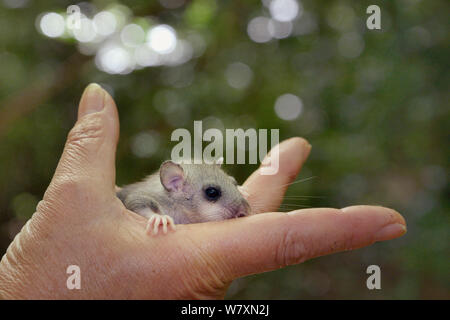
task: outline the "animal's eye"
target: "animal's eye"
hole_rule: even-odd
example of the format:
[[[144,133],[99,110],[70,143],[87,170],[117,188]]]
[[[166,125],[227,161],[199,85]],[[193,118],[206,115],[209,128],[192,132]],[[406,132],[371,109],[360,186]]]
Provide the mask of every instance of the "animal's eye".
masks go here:
[[[221,195],[221,190],[215,187],[209,187],[207,188],[206,188],[204,192],[205,192],[206,198],[211,201],[217,200]]]

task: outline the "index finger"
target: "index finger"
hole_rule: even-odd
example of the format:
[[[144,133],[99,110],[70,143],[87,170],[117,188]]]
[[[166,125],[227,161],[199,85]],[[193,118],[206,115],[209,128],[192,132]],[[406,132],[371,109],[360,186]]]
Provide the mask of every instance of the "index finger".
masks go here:
[[[196,224],[196,232],[192,232],[190,237],[197,240],[203,255],[208,255],[214,263],[216,273],[224,276],[224,281],[229,281],[242,276],[274,270],[288,265],[297,264],[309,259],[324,255],[346,250],[351,250],[366,246],[378,241],[389,240],[403,235],[406,231],[405,221],[400,214],[389,208],[373,206],[353,206],[342,209],[320,208],[299,210],[287,213],[265,213],[218,223]],[[201,245],[207,241],[207,246]]]

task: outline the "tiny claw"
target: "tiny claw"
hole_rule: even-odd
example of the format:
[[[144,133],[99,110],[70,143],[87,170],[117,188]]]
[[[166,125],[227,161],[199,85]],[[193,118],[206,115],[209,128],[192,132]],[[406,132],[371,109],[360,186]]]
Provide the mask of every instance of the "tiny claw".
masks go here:
[[[155,218],[154,226],[153,230],[153,234],[156,235],[158,234],[160,221],[161,221],[161,219],[159,216]]]
[[[168,223],[167,219],[162,219],[163,231],[164,234],[167,234],[167,223]]]
[[[172,217],[168,216],[169,223],[169,227],[174,231],[176,230],[176,225]]]
[[[159,232],[159,229],[161,225],[162,227],[162,233],[167,234],[169,228],[174,231],[175,231],[175,224],[173,219],[169,216],[165,215],[153,214],[149,219],[147,224],[146,231],[147,234],[156,236]]]
[[[152,227],[153,224],[156,218],[155,214],[154,216],[153,214],[149,219],[147,223],[146,229],[146,233],[147,235],[151,235]]]

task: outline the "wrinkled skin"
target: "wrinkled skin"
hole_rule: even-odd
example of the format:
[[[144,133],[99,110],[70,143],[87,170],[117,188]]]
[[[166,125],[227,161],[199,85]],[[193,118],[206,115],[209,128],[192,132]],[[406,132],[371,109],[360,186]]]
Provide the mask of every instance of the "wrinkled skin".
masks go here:
[[[406,231],[404,218],[392,209],[370,206],[354,206],[343,209],[331,209],[325,208],[298,210],[288,213],[275,212],[281,202],[288,183],[294,180],[308,156],[311,147],[303,138],[293,138],[280,143],[280,170],[276,175],[262,176],[257,169],[244,183],[249,203],[263,213],[232,220],[177,226],[177,231],[152,238],[145,234],[146,219],[126,209],[115,195],[115,153],[119,132],[118,114],[113,99],[97,85],[90,85],[83,95],[80,103],[77,122],[69,134],[63,153],[53,178],[35,213],[10,245],[0,264],[0,294],[1,298],[76,299],[223,298],[230,282],[234,279],[250,274],[272,270],[322,255],[366,246],[378,241],[389,240],[403,235]],[[78,265],[81,270],[81,290],[68,290],[66,286],[67,277],[66,270],[69,265]]]

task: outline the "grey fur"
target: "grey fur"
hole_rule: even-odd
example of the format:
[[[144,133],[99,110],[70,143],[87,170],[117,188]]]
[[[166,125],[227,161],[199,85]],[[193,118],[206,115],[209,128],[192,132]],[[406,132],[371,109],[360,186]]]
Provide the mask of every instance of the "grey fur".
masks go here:
[[[128,209],[144,216],[149,217],[143,212],[149,209],[154,213],[171,216],[176,224],[184,224],[211,221],[217,221],[250,214],[250,207],[237,188],[237,184],[235,179],[224,172],[219,165],[197,164],[183,164],[179,165],[182,169],[184,173],[184,179],[181,190],[176,191],[170,191],[165,188],[161,182],[160,173],[161,168],[170,161],[166,161],[161,166],[160,170],[145,178],[143,181],[123,187],[117,194],[118,197]],[[203,191],[209,186],[213,186],[221,189],[221,196],[217,201],[213,202],[206,199]]]

